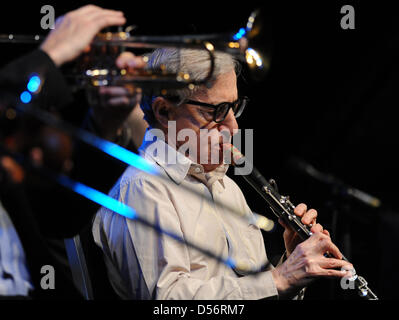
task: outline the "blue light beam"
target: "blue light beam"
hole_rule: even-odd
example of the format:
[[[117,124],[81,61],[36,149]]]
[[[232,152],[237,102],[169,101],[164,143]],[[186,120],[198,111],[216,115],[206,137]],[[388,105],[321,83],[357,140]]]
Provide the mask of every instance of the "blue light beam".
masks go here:
[[[136,219],[137,215],[135,211],[130,207],[103,193],[83,184],[79,182],[74,181],[65,176],[59,176],[57,179],[60,184],[69,189],[70,189],[88,199],[104,207],[121,215],[130,219]]]
[[[145,159],[138,155],[116,144],[96,137],[96,136],[85,134],[81,137],[88,143],[98,148],[104,152],[120,160],[125,163],[135,167],[138,169],[153,175],[158,175],[159,171],[157,167],[149,162]]]

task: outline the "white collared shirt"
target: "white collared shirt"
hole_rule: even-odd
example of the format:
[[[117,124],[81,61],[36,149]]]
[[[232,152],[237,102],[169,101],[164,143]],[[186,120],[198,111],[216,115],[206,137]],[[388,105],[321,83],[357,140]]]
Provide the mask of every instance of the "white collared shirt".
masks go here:
[[[267,261],[263,238],[259,228],[215,205],[212,200],[227,203],[245,215],[253,215],[241,191],[234,181],[225,175],[227,167],[220,167],[210,174],[205,174],[201,165],[194,163],[161,140],[145,144],[139,149],[143,157],[162,168],[170,181],[166,182],[132,167],[128,168],[110,192],[110,196],[134,208],[138,214],[165,230],[170,231],[187,240],[224,257],[231,256],[236,260],[257,268]],[[229,267],[191,248],[134,221],[119,215],[105,208],[100,208],[93,223],[93,234],[95,242],[103,251],[111,283],[118,294],[125,299],[260,299],[268,297],[277,297],[278,293],[270,269],[257,274],[240,276]],[[148,151],[148,147],[155,145],[175,155],[178,160],[173,164]],[[200,196],[187,191],[185,187],[194,188]],[[212,179],[214,184],[207,186]]]
[[[29,291],[33,289],[28,269],[26,263],[25,253],[21,241],[9,216],[5,209],[0,202],[0,295],[7,296],[15,296],[19,295],[28,297]]]

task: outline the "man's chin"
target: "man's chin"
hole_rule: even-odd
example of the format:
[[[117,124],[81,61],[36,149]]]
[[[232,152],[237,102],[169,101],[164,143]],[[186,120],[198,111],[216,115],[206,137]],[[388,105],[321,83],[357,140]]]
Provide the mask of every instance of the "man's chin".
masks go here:
[[[208,154],[208,156],[207,161],[201,161],[204,163],[200,163],[201,165],[209,167],[213,167],[215,168],[223,164],[224,163],[223,150],[223,149],[218,146],[219,147],[214,148],[210,154]]]
[[[202,165],[203,167],[205,172],[209,172],[213,171],[222,164],[204,164]]]

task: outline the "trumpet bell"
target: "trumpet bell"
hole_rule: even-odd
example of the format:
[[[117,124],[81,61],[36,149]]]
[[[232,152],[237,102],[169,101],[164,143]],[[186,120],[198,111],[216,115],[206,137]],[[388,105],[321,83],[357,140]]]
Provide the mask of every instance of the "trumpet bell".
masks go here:
[[[256,81],[262,80],[267,74],[271,66],[272,50],[271,25],[269,20],[265,20],[262,10],[254,10],[248,19],[246,27],[239,30],[233,37],[240,45],[244,50],[243,58],[247,67],[249,68],[251,78]]]

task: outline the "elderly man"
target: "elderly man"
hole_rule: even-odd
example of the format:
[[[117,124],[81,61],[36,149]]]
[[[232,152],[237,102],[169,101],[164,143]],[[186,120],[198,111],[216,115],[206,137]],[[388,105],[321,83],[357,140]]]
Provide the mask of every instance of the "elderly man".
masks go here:
[[[141,105],[150,128],[158,134],[156,140],[145,139],[140,149],[141,155],[164,173],[168,180],[162,180],[132,167],[128,168],[110,192],[112,197],[134,208],[138,214],[162,228],[225,257],[229,256],[245,265],[256,268],[267,262],[262,234],[258,228],[219,206],[214,206],[213,201],[227,204],[250,218],[252,214],[240,189],[225,173],[228,167],[223,161],[224,132],[233,135],[238,127],[236,119],[246,104],[246,99],[238,96],[236,81],[236,63],[229,54],[216,53],[216,68],[212,84],[196,86],[193,90],[184,89],[162,96],[144,97]],[[276,268],[271,267],[256,274],[246,274],[222,264],[191,248],[104,208],[100,209],[93,224],[93,233],[96,243],[102,248],[113,287],[122,298],[129,299],[236,299],[293,298],[316,277],[342,277],[347,274],[334,269],[351,266],[340,259],[342,255],[331,241],[328,232],[315,222],[318,213],[302,204],[294,210],[306,225],[312,223],[313,237],[301,243],[290,228],[285,228],[284,237],[286,248],[284,260]],[[192,79],[201,79],[207,74],[209,62],[207,54],[199,50],[158,49],[150,56],[149,65],[155,69],[161,66],[172,72],[180,70],[189,74]],[[323,255],[328,250],[335,258],[327,258]],[[205,128],[209,138],[202,139]],[[195,189],[197,194],[190,193],[186,189]],[[182,131],[189,139],[182,138]]]

